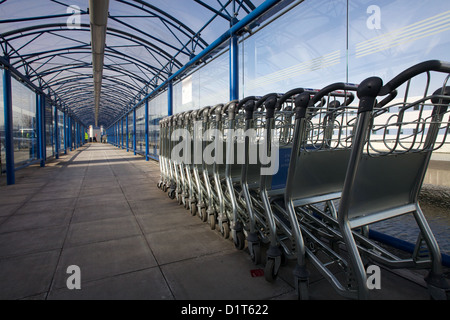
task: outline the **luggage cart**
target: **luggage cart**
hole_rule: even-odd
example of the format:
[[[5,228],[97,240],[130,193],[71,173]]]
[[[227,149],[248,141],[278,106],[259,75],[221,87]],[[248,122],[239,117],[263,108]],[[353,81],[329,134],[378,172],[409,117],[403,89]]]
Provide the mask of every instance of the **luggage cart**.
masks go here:
[[[275,130],[277,146],[281,146],[280,152],[283,156],[289,150],[292,107],[282,105],[304,89],[295,89],[283,95],[275,93],[271,93],[261,97],[248,97],[244,107],[246,111],[246,131],[255,130],[254,137],[246,137],[245,146],[245,162],[242,169],[241,183],[243,196],[246,201],[249,221],[247,241],[251,258],[255,264],[259,264],[261,260],[261,242],[271,244],[267,254],[269,263],[265,263],[269,269],[273,259],[278,268],[281,263],[282,254],[279,247],[278,235],[276,229],[276,223],[270,211],[270,198],[278,196],[283,194],[283,182],[286,178],[284,168],[274,175],[262,175],[262,169],[273,164],[258,158],[251,160],[250,156],[262,155],[260,148],[264,148],[265,156],[271,156],[272,141],[271,136],[271,130]],[[274,160],[279,162],[280,154]]]
[[[368,298],[367,278],[363,260],[389,266],[391,268],[427,268],[429,272],[425,279],[432,299],[446,299],[449,292],[449,285],[443,274],[440,250],[432,231],[418,203],[418,197],[431,156],[432,152],[443,145],[449,132],[449,118],[450,88],[449,84],[450,70],[450,63],[432,60],[420,63],[409,68],[399,74],[383,86],[380,78],[372,78],[364,81],[371,84],[371,88],[359,87],[358,92],[360,102],[355,128],[354,139],[338,213],[339,226],[350,257],[350,265],[355,278],[358,298]],[[420,231],[417,237],[416,248],[409,258],[400,258],[390,251],[378,249],[371,241],[366,241],[370,234],[369,226],[377,222],[388,220],[407,214],[412,214]],[[392,114],[384,112],[386,108],[378,109],[374,107],[373,99],[389,95],[396,91],[403,97],[401,101],[388,106]],[[416,88],[420,88],[423,96],[415,96]],[[369,101],[364,100],[362,96],[371,96]],[[360,234],[354,231],[360,229]]]
[[[441,89],[430,95],[431,70],[449,73],[449,65],[434,61],[417,65],[405,71],[384,86],[380,78],[367,78],[356,89],[360,103],[354,117],[336,122],[333,131],[343,123],[351,135],[343,139],[341,127],[333,136],[337,137],[330,140],[324,135],[320,140],[323,146],[334,146],[345,150],[346,161],[337,156],[329,163],[333,168],[333,173],[328,173],[328,180],[338,183],[333,187],[330,183],[326,194],[314,191],[310,186],[303,191],[293,182],[302,179],[301,166],[306,163],[302,158],[307,149],[292,157],[285,201],[297,243],[297,265],[294,273],[298,287],[299,298],[308,297],[306,257],[343,297],[365,299],[369,297],[365,265],[375,263],[393,268],[432,268],[427,279],[432,297],[443,298],[448,294],[448,285],[442,274],[439,248],[417,202],[417,198],[432,151],[442,145],[448,132],[448,119],[447,106],[450,99],[445,97],[447,88],[448,74],[440,85]],[[395,252],[371,239],[369,225],[412,212],[420,229],[414,254],[408,258],[401,258]],[[347,85],[335,84],[323,89],[308,103],[309,95],[298,99],[299,110],[296,144],[308,145],[307,138],[311,130],[299,129],[308,127],[308,113],[314,112],[314,103],[328,91],[337,89],[356,90]],[[409,97],[408,91],[412,85],[411,79],[419,75],[425,78],[425,93],[421,98]],[[304,174],[303,181],[327,181],[322,170],[313,170],[310,179]],[[397,104],[389,104],[402,84],[406,86],[404,100]],[[406,111],[417,108],[416,119],[407,118]],[[419,255],[425,242],[428,253],[426,257]],[[342,270],[345,277],[339,278],[333,268]],[[342,116],[342,108],[338,106],[333,113]],[[334,205],[333,197],[339,202],[338,211]],[[439,143],[434,142],[442,130]],[[387,108],[397,113],[388,115]],[[295,145],[296,150],[302,150],[301,146]],[[378,104],[376,98],[384,96]],[[318,203],[326,205],[319,209]],[[305,198],[311,190],[315,192]],[[408,131],[412,126],[414,130]]]
[[[234,192],[229,192],[229,186],[231,174],[231,166],[232,160],[227,158],[227,155],[231,152],[228,147],[232,148],[234,145],[229,137],[226,136],[225,128],[229,129],[234,126],[234,110],[238,102],[236,99],[220,106],[214,109],[215,115],[215,128],[217,135],[214,140],[215,146],[215,152],[213,168],[214,174],[214,187],[219,205],[218,211],[216,216],[217,228],[224,238],[228,239],[230,234],[233,221],[233,207],[237,204],[230,198],[234,196]],[[211,228],[213,224],[211,221]]]
[[[207,127],[207,124],[210,107],[208,106],[198,110],[195,110],[192,114],[193,127],[192,136],[193,145],[191,150],[192,154],[192,160],[193,168],[192,172],[193,176],[193,187],[191,191],[195,195],[191,196],[196,200],[194,204],[196,208],[193,208],[193,204],[191,200],[191,214],[194,215],[198,213],[199,218],[205,223],[208,217],[207,212],[207,201],[208,193],[205,178],[207,176],[209,177],[206,164],[203,160],[203,151],[206,146],[203,137],[203,133]]]
[[[293,247],[297,262],[294,272],[295,280],[299,297],[308,298],[308,285],[309,273],[306,267],[306,257],[310,258],[314,266],[321,271],[325,277],[331,277],[332,273],[327,269],[335,264],[345,265],[345,260],[339,257],[335,251],[340,238],[334,227],[330,226],[327,219],[333,220],[337,215],[333,201],[340,197],[352,144],[353,127],[356,114],[356,108],[350,106],[358,86],[344,83],[337,83],[326,87],[314,93],[306,92],[296,97],[294,136],[288,171],[284,199],[275,201],[272,206],[275,216],[284,216],[289,220],[290,230],[294,239]],[[316,218],[315,212],[309,212],[309,206],[317,203],[321,204],[325,211],[323,219]],[[321,266],[316,255],[329,257],[330,261]]]
[[[216,189],[216,177],[220,182],[220,167],[223,166],[223,153],[219,153],[220,147],[223,143],[222,133],[219,128],[222,120],[222,110],[225,106],[222,104],[217,104],[210,109],[208,114],[204,116],[205,125],[206,129],[203,146],[203,154],[209,158],[202,161],[205,162],[206,170],[204,170],[203,179],[206,187],[207,195],[207,220],[212,231],[215,230],[217,225],[217,221],[219,214],[223,210],[222,193]],[[218,158],[222,158],[222,161],[217,162]]]
[[[180,136],[178,141],[172,141],[173,138],[172,135],[175,131],[179,129],[183,130],[188,123],[191,111],[186,111],[178,114],[173,117],[172,125],[171,138],[170,136],[171,144],[171,155],[172,171],[176,180],[176,189],[175,196],[179,205],[183,205],[189,211],[189,181],[186,172],[186,163],[185,159],[189,156],[186,152],[188,148],[187,149],[187,145],[191,143],[191,140],[187,141],[185,137]],[[184,143],[185,145],[175,159],[173,157],[174,155],[172,153],[177,144],[178,143]]]

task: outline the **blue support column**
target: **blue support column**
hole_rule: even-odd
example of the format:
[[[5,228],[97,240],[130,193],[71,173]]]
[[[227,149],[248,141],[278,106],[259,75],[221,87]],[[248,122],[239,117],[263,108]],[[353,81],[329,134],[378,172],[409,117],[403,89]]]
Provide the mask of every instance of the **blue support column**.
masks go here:
[[[73,142],[72,144],[73,139],[72,130],[72,119],[69,115],[68,117],[68,137],[69,147],[69,151],[72,151],[73,149]]]
[[[64,138],[64,154],[67,154],[68,142],[67,125],[67,114],[65,111],[63,114],[63,122],[64,128],[63,126]]]
[[[42,136],[41,123],[42,119],[41,108],[41,101],[40,96],[37,92],[35,95],[36,103],[36,137],[36,158],[41,161],[40,162],[40,163],[42,167],[42,149],[41,145],[42,143],[42,139],[41,134]]]
[[[54,124],[55,122],[54,134],[55,140],[54,138],[55,144],[55,158],[58,159],[59,159],[59,149],[60,145],[59,128],[59,119],[58,110],[55,106],[54,119],[55,119]]]
[[[125,123],[126,131],[125,129],[126,135],[125,139],[126,145],[126,149],[127,153],[129,150],[129,124],[128,126],[129,118],[129,114],[128,112],[125,118],[126,125]]]
[[[79,126],[78,122],[75,122],[74,126],[75,136],[75,148],[76,150],[79,146]]]
[[[120,148],[124,149],[123,148],[124,142],[123,135],[124,137],[123,124],[123,118],[121,118],[120,123],[120,127],[121,131],[120,136]]]
[[[145,156],[147,162],[149,159],[149,108],[148,99],[146,99],[145,102]]]
[[[167,94],[168,96],[168,114],[169,116],[173,115],[173,84],[171,80],[168,84]]]
[[[136,109],[133,109],[133,151],[135,156],[136,154],[136,149],[137,145],[136,136]]]
[[[7,184],[10,185],[15,184],[15,177],[14,154],[13,127],[13,120],[12,99],[11,76],[11,71],[7,68],[3,68],[3,98],[4,114],[5,136],[5,142],[6,164]],[[9,61],[9,57],[5,59]]]
[[[230,51],[229,49],[230,59],[230,100],[234,100],[239,98],[239,59],[238,36],[232,36],[230,40]]]
[[[41,167],[45,167],[46,154],[46,149],[45,128],[45,95],[43,94],[39,94],[38,96],[39,102],[38,106],[39,110],[39,117],[38,130],[40,131],[38,145],[40,156],[40,165]]]

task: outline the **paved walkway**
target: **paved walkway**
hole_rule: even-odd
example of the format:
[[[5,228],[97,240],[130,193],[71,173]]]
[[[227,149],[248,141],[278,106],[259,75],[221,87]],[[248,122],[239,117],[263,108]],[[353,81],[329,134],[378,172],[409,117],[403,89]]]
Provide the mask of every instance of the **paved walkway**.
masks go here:
[[[47,164],[43,169],[35,166],[17,172],[16,184],[11,186],[0,185],[0,299],[155,299],[182,300],[201,299],[212,300],[271,299],[296,300],[291,264],[283,268],[276,283],[267,283],[263,277],[254,277],[252,270],[265,268],[253,264],[246,250],[237,252],[231,240],[224,240],[218,232],[210,231],[209,226],[190,214],[155,186],[159,178],[159,165],[152,161],[146,162],[142,157],[106,144],[92,143]],[[387,271],[382,271],[382,290],[373,291],[373,297],[379,299],[429,299],[426,289],[420,285],[393,275]],[[328,283],[313,273],[310,290],[312,299],[340,299]],[[67,281],[71,275],[66,271],[70,265],[79,265],[81,273],[81,290],[68,290]]]

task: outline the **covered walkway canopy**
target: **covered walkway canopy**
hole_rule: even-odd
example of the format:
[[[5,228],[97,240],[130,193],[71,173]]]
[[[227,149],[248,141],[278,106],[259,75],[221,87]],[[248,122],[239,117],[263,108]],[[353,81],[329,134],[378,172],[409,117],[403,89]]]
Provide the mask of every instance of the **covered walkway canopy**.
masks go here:
[[[59,152],[82,144],[85,132],[89,126],[108,128],[144,100],[162,90],[170,90],[173,81],[182,77],[193,67],[205,62],[221,50],[232,46],[230,61],[230,96],[235,99],[238,93],[237,54],[237,40],[229,41],[238,34],[251,31],[251,27],[257,25],[293,1],[289,0],[227,0],[223,1],[183,0],[160,1],[120,0],[74,0],[66,1],[2,0],[0,4],[1,13],[0,18],[0,66],[6,70],[4,79],[12,76],[33,90],[38,95],[36,121],[37,135],[35,159],[45,161],[46,149],[45,118],[51,110],[50,105],[55,107],[54,126],[51,130],[57,132],[59,126],[65,128],[55,138],[53,152],[58,156]],[[12,155],[13,141],[12,125],[7,114],[5,118],[5,141],[7,165],[9,155],[10,171],[14,171]],[[3,83],[7,106],[10,102],[10,82],[7,78]],[[58,110],[62,119],[58,124]],[[171,113],[170,99],[167,112]]]
[[[16,0],[1,1],[1,34],[2,64],[13,68],[15,73],[36,89],[50,96],[53,101],[70,110],[71,114],[82,123],[108,126],[121,114],[180,70],[235,24],[255,10],[264,1],[258,0],[196,1],[129,1],[119,0],[115,1],[101,0],[91,1],[81,0],[59,1],[20,1],[20,10]],[[264,9],[269,7],[279,1],[268,1]],[[95,97],[101,91],[101,98],[97,102]],[[101,81],[101,87],[94,86]]]

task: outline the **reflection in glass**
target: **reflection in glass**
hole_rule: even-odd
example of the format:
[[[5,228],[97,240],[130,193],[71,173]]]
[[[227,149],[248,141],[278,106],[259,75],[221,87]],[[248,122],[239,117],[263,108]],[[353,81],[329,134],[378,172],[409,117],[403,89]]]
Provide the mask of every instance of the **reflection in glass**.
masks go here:
[[[13,133],[14,155],[15,167],[19,166],[37,159],[37,139],[36,94],[32,91],[13,78],[12,81],[12,95],[13,117]]]

